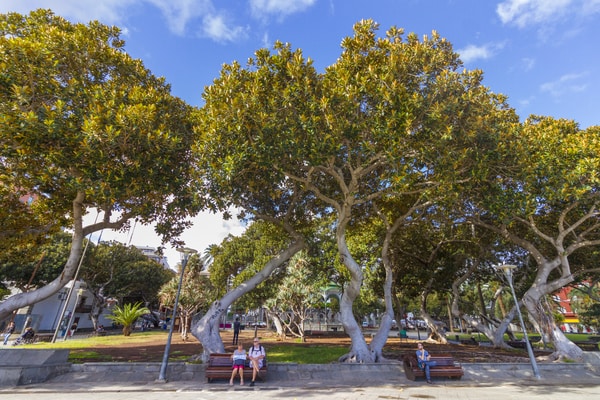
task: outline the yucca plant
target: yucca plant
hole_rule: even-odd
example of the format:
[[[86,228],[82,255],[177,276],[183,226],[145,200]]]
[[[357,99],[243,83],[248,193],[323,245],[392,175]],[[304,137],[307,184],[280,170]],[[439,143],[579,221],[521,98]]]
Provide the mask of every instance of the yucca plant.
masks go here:
[[[123,325],[123,329],[122,331],[124,336],[130,336],[133,329],[133,326],[139,317],[146,314],[150,313],[150,311],[147,307],[143,307],[141,302],[133,304],[129,303],[124,305],[123,307],[118,306],[118,305],[113,308],[112,314],[106,317],[111,320],[117,324]]]

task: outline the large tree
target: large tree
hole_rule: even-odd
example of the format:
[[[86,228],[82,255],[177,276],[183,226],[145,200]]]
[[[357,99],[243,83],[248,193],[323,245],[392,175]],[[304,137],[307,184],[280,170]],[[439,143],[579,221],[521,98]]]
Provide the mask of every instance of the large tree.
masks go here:
[[[224,352],[224,346],[220,335],[219,326],[222,316],[232,304],[243,296],[251,297],[245,303],[261,306],[264,300],[278,290],[276,285],[266,285],[265,281],[283,269],[288,259],[306,246],[301,236],[294,237],[294,231],[287,222],[283,221],[283,226],[259,220],[251,224],[241,237],[227,237],[220,246],[212,249],[213,261],[210,267],[210,278],[218,293],[217,300],[213,301],[204,314],[199,320],[193,322],[191,333],[202,343],[203,351],[202,357],[208,357],[209,353]]]
[[[0,15],[0,173],[2,193],[14,193],[2,198],[1,210],[15,210],[34,214],[31,227],[23,223],[26,219],[11,215],[12,239],[32,240],[27,234],[44,232],[64,226],[73,232],[70,254],[62,272],[48,285],[31,292],[14,295],[0,304],[0,318],[17,309],[48,297],[64,286],[73,276],[82,253],[84,236],[103,229],[124,229],[133,217],[141,223],[157,223],[157,232],[166,240],[176,236],[186,226],[185,219],[197,199],[193,189],[190,167],[194,164],[190,149],[194,139],[190,106],[170,94],[170,87],[125,52],[119,29],[94,22],[87,24],[73,24],[47,10],[37,10],[26,16],[14,13]],[[90,211],[100,216],[95,223],[84,226],[84,216]],[[18,202],[25,194],[33,199],[31,206],[25,207]]]
[[[139,302],[147,306],[156,302],[160,288],[174,275],[173,271],[165,269],[164,266],[144,255],[140,250],[133,246],[126,246],[117,242],[102,242],[88,251],[81,269],[80,278],[86,282],[88,290],[93,294],[92,309],[89,314],[96,329],[98,325],[98,319],[111,299],[117,299],[120,304]]]
[[[505,140],[500,153],[504,162],[489,170],[492,175],[486,185],[473,192],[468,212],[474,223],[491,230],[524,249],[530,255],[526,260],[538,266],[532,282],[522,299],[532,322],[546,343],[552,343],[555,358],[581,359],[582,351],[566,338],[553,319],[544,297],[573,282],[598,273],[598,267],[593,263],[572,263],[578,252],[591,251],[600,245],[600,198],[598,193],[600,162],[600,127],[593,127],[583,130],[573,121],[533,116],[526,121],[505,132]]]
[[[482,74],[478,71],[459,71],[461,63],[449,42],[435,33],[420,40],[412,33],[405,40],[401,29],[391,28],[383,39],[376,36],[377,25],[370,20],[355,25],[355,36],[343,39],[341,57],[322,74],[318,74],[300,51],[293,51],[289,45],[276,43],[274,54],[260,49],[245,69],[236,63],[225,66],[220,77],[206,92],[206,117],[219,123],[216,130],[223,139],[212,153],[224,160],[222,170],[238,170],[254,185],[258,176],[277,176],[276,182],[294,183],[312,194],[316,200],[304,207],[305,213],[314,216],[333,216],[339,256],[350,277],[344,288],[340,309],[344,329],[352,339],[351,352],[342,359],[358,362],[374,361],[376,352],[369,348],[353,313],[353,303],[360,292],[363,279],[362,266],[353,258],[346,240],[347,229],[355,218],[361,217],[371,203],[386,196],[423,194],[422,202],[436,196],[426,192],[436,190],[438,195],[451,190],[456,182],[476,177],[475,167],[479,167],[496,142],[494,134],[506,123],[515,119],[514,112],[505,105],[503,97],[494,95],[481,85]],[[389,329],[394,311],[386,310],[383,329]],[[237,189],[240,197],[251,193],[247,186]],[[375,344],[383,346],[382,339]]]

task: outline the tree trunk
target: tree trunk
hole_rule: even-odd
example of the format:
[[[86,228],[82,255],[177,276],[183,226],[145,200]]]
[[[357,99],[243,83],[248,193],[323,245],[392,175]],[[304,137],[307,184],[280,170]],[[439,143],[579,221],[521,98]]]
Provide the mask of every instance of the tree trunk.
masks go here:
[[[387,229],[382,248],[382,262],[385,272],[385,278],[383,286],[385,310],[382,317],[379,328],[375,336],[371,341],[370,348],[372,354],[375,362],[380,362],[386,360],[383,356],[383,348],[387,342],[394,315],[392,290],[393,282],[393,276],[392,263],[389,256],[390,252],[389,250],[393,234],[397,229],[403,219],[398,219],[395,224]]]
[[[469,272],[453,282],[452,289],[453,292],[451,308],[453,316],[457,317],[461,321],[465,321],[468,325],[477,329],[490,339],[494,347],[503,348],[509,347],[504,343],[504,334],[508,326],[514,317],[515,309],[506,315],[503,315],[503,320],[497,325],[496,329],[492,329],[488,324],[481,324],[476,320],[470,316],[465,314],[460,310],[459,305],[460,292],[459,290],[460,284],[462,284],[471,273]],[[500,298],[502,291],[498,290],[494,295]]]
[[[363,277],[362,270],[350,254],[345,239],[345,223],[340,223],[336,232],[338,249],[341,260],[350,273],[351,278],[344,288],[340,303],[340,309],[341,321],[346,333],[351,337],[351,347],[350,352],[340,357],[339,361],[344,362],[353,362],[357,363],[374,362],[375,358],[367,345],[361,328],[358,324],[353,313],[353,302],[360,293]]]
[[[284,325],[279,316],[277,313],[272,311],[268,308],[267,307],[266,312],[267,314],[272,321],[275,326],[276,330],[277,336],[281,338],[282,340],[285,339],[285,330]]]
[[[117,221],[104,221],[85,227],[83,225],[83,218],[85,211],[85,196],[84,192],[78,192],[73,201],[72,229],[73,231],[70,253],[64,268],[60,275],[55,279],[44,286],[33,291],[16,294],[1,302],[0,303],[0,320],[6,319],[15,311],[21,308],[40,302],[56,293],[64,287],[75,275],[84,251],[84,239],[86,235],[108,228],[117,230],[123,226],[128,219],[125,215]]]
[[[477,282],[477,288],[478,298],[480,306],[481,314],[487,317],[486,305],[485,302],[480,282]]]
[[[215,301],[203,317],[198,322],[194,323],[190,330],[193,336],[202,344],[203,352],[200,358],[204,361],[208,360],[211,353],[224,353],[224,347],[219,330],[219,322],[221,317],[228,307],[243,295],[249,292],[270,276],[273,271],[282,265],[294,255],[305,247],[305,242],[299,237],[295,237],[295,240],[282,252],[268,261],[261,271],[260,271],[247,281],[228,292],[220,299]]]
[[[55,294],[60,290],[73,278],[83,252],[84,233],[83,224],[83,212],[84,208],[83,203],[85,197],[83,192],[79,192],[73,202],[73,233],[70,253],[62,273],[55,279],[47,285],[33,291],[16,294],[1,302],[0,305],[0,320],[7,318],[13,311],[39,302]]]
[[[554,349],[551,358],[558,360],[568,359],[580,362],[583,360],[583,351],[566,337],[557,325],[548,310],[544,310],[541,304],[541,300],[546,294],[536,286],[532,286],[526,293],[523,298],[523,302],[528,312],[531,321],[542,336],[545,343],[551,343]]]
[[[185,310],[183,310],[181,314],[181,324],[180,328],[182,340],[185,342],[188,338],[188,327],[190,316],[190,315],[189,311]]]
[[[99,322],[99,318],[104,309],[104,307],[95,300],[94,301],[91,311],[90,311],[89,315],[92,322],[94,331],[98,330]]]
[[[91,310],[89,314],[91,320],[93,324],[94,333],[98,329],[99,323],[99,318],[102,312],[104,311],[106,303],[106,299],[102,293],[102,288],[97,292],[92,291],[93,296],[93,300]]]

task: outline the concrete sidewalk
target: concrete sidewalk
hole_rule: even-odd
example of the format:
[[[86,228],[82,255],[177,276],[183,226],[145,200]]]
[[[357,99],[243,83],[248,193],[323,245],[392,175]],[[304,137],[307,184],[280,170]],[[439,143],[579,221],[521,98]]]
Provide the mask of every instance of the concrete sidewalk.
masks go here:
[[[31,400],[32,396],[37,400],[72,400],[84,398],[88,400],[114,400],[118,399],[137,400],[164,400],[165,398],[183,400],[235,400],[296,399],[305,398],[335,400],[427,399],[520,400],[561,400],[581,397],[600,398],[600,380],[597,376],[592,378],[582,377],[576,380],[556,379],[556,376],[538,379],[521,379],[515,382],[505,382],[501,381],[489,382],[468,380],[462,381],[435,381],[431,386],[421,381],[415,382],[407,381],[401,375],[394,381],[364,380],[359,373],[351,377],[342,375],[336,380],[268,381],[252,387],[235,385],[231,388],[226,381],[211,383],[184,381],[174,381],[162,383],[138,381],[120,382],[95,382],[91,380],[84,382],[51,382],[0,390],[0,399],[21,400]]]
[[[257,399],[308,398],[333,400],[350,399],[414,399],[418,398],[499,400],[512,399],[564,399],[577,397],[600,398],[600,354],[588,353],[585,363],[539,363],[541,379],[534,378],[531,365],[518,363],[462,364],[465,374],[462,380],[437,379],[431,386],[422,381],[411,381],[406,379],[401,363],[379,364],[342,364],[302,365],[290,363],[270,363],[266,382],[258,381],[255,387],[235,385],[230,387],[227,380],[206,383],[203,364],[170,363],[167,374],[168,383],[157,383],[160,363],[92,363],[72,366],[71,372],[56,377],[46,382],[19,386],[0,388],[0,399],[29,400],[32,395],[38,400],[79,399],[84,396],[87,400],[126,399],[156,400],[165,398],[184,399],[239,399],[252,400]]]
[[[58,391],[103,391],[108,389],[166,391],[189,390],[230,390],[228,380],[218,380],[209,384],[204,378],[204,365],[200,364],[170,363],[167,372],[167,382],[157,382],[160,368],[160,363],[91,363],[72,366],[72,372],[58,376],[46,382],[0,389],[0,393],[24,391],[29,392]],[[354,364],[332,364],[306,365],[290,363],[271,363],[265,383],[259,380],[254,388],[239,387],[239,380],[233,388],[256,390],[279,388],[329,388],[382,386],[389,385],[422,386],[424,381],[411,381],[407,379],[400,363]],[[586,363],[538,363],[541,379],[535,378],[530,364],[516,363],[462,363],[465,374],[461,380],[439,379],[434,383],[448,387],[473,387],[503,384],[513,384],[525,386],[592,386],[600,384],[600,375],[593,365]]]

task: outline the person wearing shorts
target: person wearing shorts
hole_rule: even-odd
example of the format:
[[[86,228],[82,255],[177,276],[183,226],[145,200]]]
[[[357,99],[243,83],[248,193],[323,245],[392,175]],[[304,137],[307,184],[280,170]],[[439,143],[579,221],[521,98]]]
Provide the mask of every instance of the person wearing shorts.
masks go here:
[[[238,344],[238,347],[231,356],[233,361],[232,372],[230,383],[231,387],[233,385],[233,381],[237,373],[239,373],[240,379],[240,385],[244,385],[244,367],[247,356],[242,344]]]
[[[249,349],[248,353],[248,357],[251,365],[253,369],[253,373],[252,380],[249,386],[254,386],[256,378],[258,375],[261,367],[263,366],[265,357],[266,357],[266,353],[262,345],[260,345],[259,340],[256,336],[253,340],[253,346]]]

